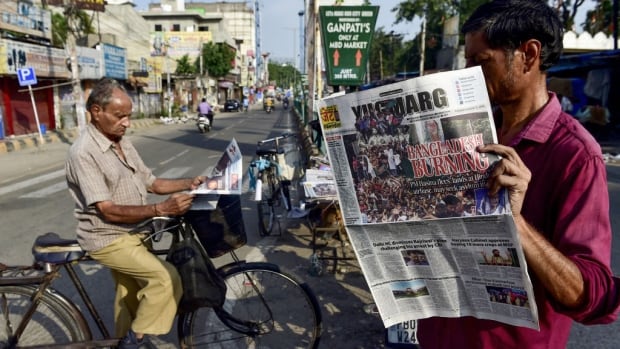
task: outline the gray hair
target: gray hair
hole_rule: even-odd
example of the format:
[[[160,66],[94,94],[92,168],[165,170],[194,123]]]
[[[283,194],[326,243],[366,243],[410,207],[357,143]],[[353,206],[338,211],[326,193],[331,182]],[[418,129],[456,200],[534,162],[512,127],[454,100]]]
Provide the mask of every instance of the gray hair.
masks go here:
[[[118,89],[125,93],[126,93],[126,89],[117,81],[113,79],[107,78],[101,78],[96,84],[93,88],[90,94],[86,103],[86,108],[89,112],[93,105],[98,105],[105,108],[109,102],[115,89]]]

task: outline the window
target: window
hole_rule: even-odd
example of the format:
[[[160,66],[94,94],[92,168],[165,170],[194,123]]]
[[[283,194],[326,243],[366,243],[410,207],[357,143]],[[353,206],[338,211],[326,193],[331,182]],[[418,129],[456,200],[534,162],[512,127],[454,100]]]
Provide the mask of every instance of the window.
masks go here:
[[[209,27],[207,26],[199,26],[198,29],[198,31],[204,32],[209,31]]]
[[[172,31],[176,31],[176,32],[180,31],[180,24],[173,24],[172,27]]]
[[[160,24],[155,24],[154,27],[154,31],[159,32],[163,31],[162,30],[162,25]]]

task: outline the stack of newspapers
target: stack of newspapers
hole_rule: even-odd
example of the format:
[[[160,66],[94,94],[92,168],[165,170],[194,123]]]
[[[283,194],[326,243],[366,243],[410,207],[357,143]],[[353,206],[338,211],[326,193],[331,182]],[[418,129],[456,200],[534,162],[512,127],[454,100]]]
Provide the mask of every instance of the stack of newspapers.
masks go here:
[[[337,198],[337,189],[333,171],[329,170],[315,169],[307,169],[305,175],[303,183],[304,193],[306,198]]]

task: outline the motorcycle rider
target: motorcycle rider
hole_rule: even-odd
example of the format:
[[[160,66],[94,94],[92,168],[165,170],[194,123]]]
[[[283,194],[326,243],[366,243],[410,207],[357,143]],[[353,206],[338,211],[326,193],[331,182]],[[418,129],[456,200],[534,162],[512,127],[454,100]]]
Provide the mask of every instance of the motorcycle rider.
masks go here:
[[[244,96],[243,99],[243,108],[246,113],[248,111],[249,101],[247,96]]]
[[[213,113],[212,108],[205,98],[202,98],[202,100],[197,109],[199,116],[206,116],[209,121],[210,126],[213,127]]]

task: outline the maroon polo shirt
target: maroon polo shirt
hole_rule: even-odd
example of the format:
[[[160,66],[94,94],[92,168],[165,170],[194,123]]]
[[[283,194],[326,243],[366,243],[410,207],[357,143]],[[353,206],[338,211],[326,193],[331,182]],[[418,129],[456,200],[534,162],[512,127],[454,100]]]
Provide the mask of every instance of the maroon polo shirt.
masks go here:
[[[599,144],[593,138],[572,116],[561,111],[561,106],[554,94],[550,92],[550,99],[539,115],[532,119],[508,146],[514,147],[532,174],[522,210],[523,217],[543,234],[558,249],[575,263],[583,275],[587,300],[580,309],[568,311],[551,299],[535,276],[530,271],[539,313],[540,331],[471,317],[453,318],[443,318],[435,317],[419,321],[418,339],[424,349],[433,348],[490,348],[546,348],[550,349],[565,348],[573,321],[589,324],[609,323],[616,319],[619,305],[619,280],[613,277],[610,269],[611,247],[611,232],[606,169]]]

